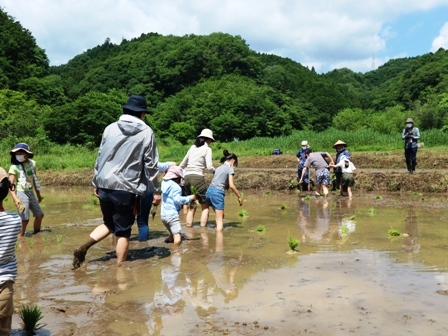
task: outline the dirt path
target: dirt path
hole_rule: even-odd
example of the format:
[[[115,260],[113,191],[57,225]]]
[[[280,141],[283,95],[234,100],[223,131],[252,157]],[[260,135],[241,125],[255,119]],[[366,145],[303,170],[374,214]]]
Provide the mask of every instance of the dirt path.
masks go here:
[[[443,193],[448,191],[448,156],[442,152],[437,154],[426,152],[419,153],[417,171],[414,175],[407,174],[402,152],[379,152],[377,153],[354,153],[352,157],[358,171],[355,189],[373,192],[422,192]],[[235,179],[239,189],[276,190],[293,190],[297,188],[296,173],[296,159],[294,155],[281,155],[277,156],[240,157]],[[75,186],[90,186],[93,170],[89,169],[74,172],[58,171],[40,171],[39,176],[42,184],[46,186],[56,185]],[[209,173],[206,178],[210,179]],[[220,162],[216,162],[217,167]]]

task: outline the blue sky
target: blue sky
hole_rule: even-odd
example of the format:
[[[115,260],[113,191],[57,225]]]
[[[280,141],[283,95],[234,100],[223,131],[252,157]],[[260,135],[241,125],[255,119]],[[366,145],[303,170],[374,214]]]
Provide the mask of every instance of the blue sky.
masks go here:
[[[214,32],[221,32],[242,36],[253,50],[290,58],[321,73],[344,67],[360,72],[366,72],[378,67],[391,59],[417,56],[436,51],[440,48],[448,49],[448,0],[391,0],[387,1],[365,0],[164,0],[0,0],[0,6],[32,33],[40,47],[45,49],[51,65],[65,64],[76,55],[103,43],[107,37],[114,43],[119,44],[123,38],[131,39],[139,36],[143,33],[156,32],[163,35],[171,34],[180,36],[188,34],[207,35]]]

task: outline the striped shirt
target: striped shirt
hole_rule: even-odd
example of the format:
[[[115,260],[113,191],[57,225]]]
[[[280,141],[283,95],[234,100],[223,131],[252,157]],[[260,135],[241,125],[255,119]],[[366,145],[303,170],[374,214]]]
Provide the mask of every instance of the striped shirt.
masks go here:
[[[15,253],[15,246],[22,227],[21,220],[17,214],[3,211],[0,214],[0,284],[2,284],[6,281],[15,281],[17,274],[17,263]]]

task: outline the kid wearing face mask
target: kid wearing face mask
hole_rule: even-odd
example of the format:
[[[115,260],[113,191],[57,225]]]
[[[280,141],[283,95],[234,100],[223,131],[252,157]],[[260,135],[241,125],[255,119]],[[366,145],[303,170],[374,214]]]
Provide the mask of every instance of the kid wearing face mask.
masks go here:
[[[11,159],[11,165],[9,171],[9,181],[16,186],[15,190],[10,192],[22,220],[22,229],[18,236],[24,236],[30,218],[29,213],[32,212],[35,219],[33,224],[34,228],[33,233],[40,233],[42,221],[44,214],[39,204],[42,200],[40,192],[40,185],[36,175],[36,162],[30,158],[33,158],[33,152],[30,151],[30,147],[24,143],[19,143],[10,151]],[[37,200],[35,195],[33,190],[36,190]]]
[[[417,152],[418,146],[418,141],[420,138],[420,133],[418,128],[414,127],[413,119],[407,117],[406,122],[406,127],[402,133],[402,139],[404,140],[405,150],[405,156],[408,173],[412,174],[415,172],[415,168],[417,164],[416,159]]]
[[[303,167],[304,164],[306,160],[305,153],[306,150],[311,150],[310,146],[306,140],[305,140],[301,142],[301,149],[296,153],[298,168],[297,166],[298,171],[298,175],[297,180],[300,181],[302,175]],[[302,192],[305,188],[309,192],[311,188],[309,176],[309,171],[307,170],[303,178],[303,183],[299,185]]]

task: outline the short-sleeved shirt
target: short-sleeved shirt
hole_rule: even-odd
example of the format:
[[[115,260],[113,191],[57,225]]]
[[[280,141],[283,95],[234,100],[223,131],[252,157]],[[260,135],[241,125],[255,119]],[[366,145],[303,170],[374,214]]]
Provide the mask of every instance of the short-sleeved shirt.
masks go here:
[[[305,162],[304,167],[310,168],[308,167],[313,166],[316,170],[316,174],[320,174],[324,169],[328,169],[329,167],[328,163],[325,160],[322,156],[322,154],[318,152],[310,154]]]
[[[230,166],[226,164],[222,164],[221,166],[216,169],[213,180],[212,179],[211,185],[216,188],[224,191],[229,188],[229,175],[233,175],[234,173],[234,169]]]
[[[0,229],[2,237],[0,241],[0,284],[2,284],[6,281],[15,281],[17,274],[17,263],[15,253],[15,247],[17,239],[22,227],[22,222],[20,217],[16,214],[3,211],[0,214]]]
[[[15,165],[13,164],[10,166],[9,173],[16,176],[16,185],[17,191],[33,191],[33,181],[34,173],[36,170],[36,164],[34,160],[29,159],[26,163]],[[23,165],[24,169],[21,169]]]

